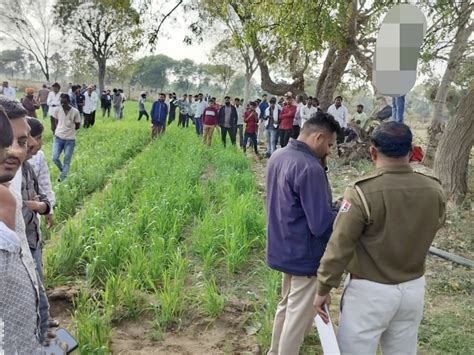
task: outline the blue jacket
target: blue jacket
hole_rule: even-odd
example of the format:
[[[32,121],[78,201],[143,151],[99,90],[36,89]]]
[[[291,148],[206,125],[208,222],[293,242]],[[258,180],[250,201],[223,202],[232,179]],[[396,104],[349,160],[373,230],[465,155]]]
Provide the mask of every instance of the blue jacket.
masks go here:
[[[314,155],[306,144],[293,139],[285,148],[276,151],[271,157],[268,163],[267,171],[267,264],[273,269],[290,274],[300,276],[315,276],[332,230],[332,226],[337,212],[332,210],[332,195],[325,171],[318,158]]]
[[[168,114],[168,107],[166,103],[158,100],[153,103],[151,113],[151,120],[153,124],[162,126],[166,123],[166,119]]]
[[[269,103],[266,101],[262,101],[259,106],[260,112],[259,118],[263,119],[265,116],[265,112],[268,107],[269,107]]]

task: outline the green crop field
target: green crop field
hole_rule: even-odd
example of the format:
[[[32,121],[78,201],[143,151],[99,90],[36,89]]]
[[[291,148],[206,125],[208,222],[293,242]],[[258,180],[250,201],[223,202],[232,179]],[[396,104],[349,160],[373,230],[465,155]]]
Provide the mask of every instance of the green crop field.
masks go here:
[[[77,289],[63,321],[79,341],[80,354],[135,353],[264,353],[269,347],[274,313],[279,296],[280,275],[265,266],[265,208],[262,184],[264,161],[247,157],[237,148],[223,148],[215,135],[213,147],[205,147],[196,136],[193,125],[186,129],[178,128],[174,122],[162,137],[151,142],[149,121],[136,122],[136,103],[128,102],[124,118],[120,121],[98,116],[96,125],[88,130],[79,130],[69,178],[63,183],[56,183],[58,171],[50,161],[54,189],[57,195],[56,226],[48,232],[45,254],[46,283],[51,292],[61,286]],[[472,296],[472,276],[468,270],[429,256],[427,271],[428,284],[425,315],[420,332],[420,353],[466,354],[474,350]],[[469,219],[459,211],[450,211],[450,227],[443,230],[438,242],[443,246],[455,237],[459,241],[449,248],[456,251],[465,243],[461,254],[472,255],[472,242],[465,233]],[[370,164],[360,163],[341,171],[335,164],[330,176],[335,196],[342,193],[349,180],[371,169]],[[305,341],[302,353],[311,354],[322,353],[315,333]],[[44,150],[49,159],[51,153],[51,135],[47,132]],[[335,319],[337,307],[333,307]]]

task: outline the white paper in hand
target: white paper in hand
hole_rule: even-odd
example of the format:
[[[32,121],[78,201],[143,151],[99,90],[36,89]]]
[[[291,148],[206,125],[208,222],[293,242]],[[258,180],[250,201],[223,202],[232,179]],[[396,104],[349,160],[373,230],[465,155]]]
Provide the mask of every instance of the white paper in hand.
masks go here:
[[[336,337],[333,326],[330,316],[329,317],[329,323],[325,324],[320,316],[316,315],[314,319],[315,324],[318,332],[323,351],[325,355],[340,355],[340,352]],[[326,311],[329,316],[327,305],[324,305]]]

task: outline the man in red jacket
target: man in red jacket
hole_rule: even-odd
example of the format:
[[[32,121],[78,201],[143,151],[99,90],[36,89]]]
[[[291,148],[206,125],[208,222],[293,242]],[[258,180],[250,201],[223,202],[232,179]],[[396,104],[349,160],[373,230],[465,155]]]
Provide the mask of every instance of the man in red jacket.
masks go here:
[[[286,103],[282,110],[280,117],[279,135],[280,139],[280,144],[282,148],[287,145],[292,134],[293,124],[297,109],[297,106],[294,104],[293,99],[291,94],[287,94],[286,99]]]

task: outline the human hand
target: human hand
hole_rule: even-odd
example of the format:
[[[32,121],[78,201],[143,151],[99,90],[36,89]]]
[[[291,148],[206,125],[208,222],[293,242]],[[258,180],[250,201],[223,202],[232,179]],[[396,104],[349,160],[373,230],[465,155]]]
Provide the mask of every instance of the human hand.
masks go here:
[[[325,309],[324,305],[325,305],[329,306],[331,302],[331,297],[329,293],[321,297],[318,293],[315,297],[313,304],[317,312],[320,316],[322,318],[323,322],[327,324],[329,321],[329,316]]]
[[[53,214],[49,214],[45,216],[46,223],[47,229],[51,229],[53,227],[54,223],[54,216]]]

